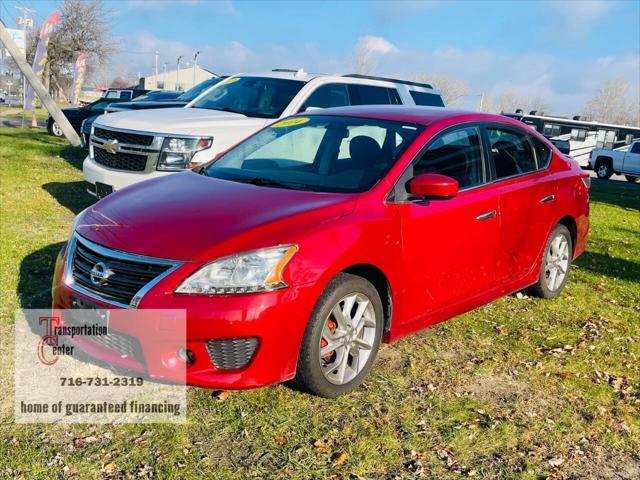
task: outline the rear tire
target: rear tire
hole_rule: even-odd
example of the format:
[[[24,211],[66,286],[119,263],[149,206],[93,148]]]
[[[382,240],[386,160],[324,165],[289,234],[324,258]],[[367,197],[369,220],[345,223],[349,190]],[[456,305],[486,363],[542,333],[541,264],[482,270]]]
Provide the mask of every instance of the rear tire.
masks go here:
[[[611,163],[611,159],[599,158],[596,162],[595,171],[598,178],[603,179],[608,179],[612,176],[613,172]]]
[[[327,398],[333,398],[351,391],[360,385],[372,367],[378,351],[384,325],[384,313],[381,300],[375,287],[362,277],[340,272],[328,285],[318,300],[308,323],[302,343],[298,361],[295,382],[304,389],[316,395]]]
[[[640,177],[636,176],[634,176],[626,175],[625,177],[628,182],[631,183],[637,183],[640,178]]]
[[[540,274],[537,282],[525,290],[530,295],[546,299],[552,299],[557,297],[562,291],[567,281],[572,258],[573,246],[571,235],[567,227],[559,223],[552,231],[548,239],[543,252],[541,263]]]

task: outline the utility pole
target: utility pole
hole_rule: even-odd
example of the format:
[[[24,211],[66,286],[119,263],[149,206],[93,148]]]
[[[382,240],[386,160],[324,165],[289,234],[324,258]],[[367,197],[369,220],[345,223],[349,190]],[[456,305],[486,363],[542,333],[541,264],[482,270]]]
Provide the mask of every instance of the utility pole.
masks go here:
[[[156,89],[157,87],[159,70],[158,69],[159,53],[156,49],[155,54],[155,71]]]
[[[196,51],[194,57],[193,76],[193,85],[197,84],[196,83],[196,75],[197,63],[197,59],[201,52],[200,51]]]
[[[179,76],[180,72],[180,62],[183,57],[182,55],[177,58],[177,65],[176,84],[176,89],[177,91],[181,91],[180,88]]]
[[[60,127],[71,145],[76,146],[80,146],[80,138],[71,125],[33,70],[26,62],[26,58],[22,56],[18,47],[13,40],[4,25],[0,22],[0,40],[15,60],[15,62],[27,81],[32,87],[46,108]]]

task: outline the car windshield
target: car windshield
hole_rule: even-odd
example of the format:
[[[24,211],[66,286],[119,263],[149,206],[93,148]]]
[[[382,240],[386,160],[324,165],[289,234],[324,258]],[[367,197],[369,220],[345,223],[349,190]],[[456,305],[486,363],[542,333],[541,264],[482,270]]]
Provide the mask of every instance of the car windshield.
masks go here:
[[[271,187],[326,192],[358,193],[368,190],[382,178],[424,127],[400,122],[362,118],[313,115],[306,117],[291,117],[277,122],[244,141],[206,168],[203,173],[208,176],[222,179]]]
[[[232,77],[223,81],[215,88],[193,103],[191,107],[196,108],[213,109],[243,114],[249,117],[270,118],[276,118],[280,116],[288,104],[304,85],[303,81],[264,77]]]
[[[221,78],[211,78],[213,79],[206,80],[194,86],[185,92],[180,95],[176,100],[182,101],[189,102],[193,100],[205,90],[225,79]]]

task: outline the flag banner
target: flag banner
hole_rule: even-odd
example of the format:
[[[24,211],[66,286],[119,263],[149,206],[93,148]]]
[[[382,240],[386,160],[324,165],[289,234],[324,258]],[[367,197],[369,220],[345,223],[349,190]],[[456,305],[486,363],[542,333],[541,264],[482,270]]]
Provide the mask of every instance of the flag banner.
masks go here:
[[[47,58],[47,49],[50,37],[51,34],[55,25],[60,19],[60,15],[58,12],[54,12],[45,22],[42,26],[36,51],[33,63],[33,68],[34,72],[41,81],[42,79]],[[31,85],[27,83],[24,100],[24,110],[34,110],[36,98],[35,93]]]
[[[71,95],[71,106],[78,106],[80,103],[80,99],[81,89],[83,84],[86,67],[87,55],[85,54],[80,54],[77,59],[75,63],[73,82],[73,85]]]

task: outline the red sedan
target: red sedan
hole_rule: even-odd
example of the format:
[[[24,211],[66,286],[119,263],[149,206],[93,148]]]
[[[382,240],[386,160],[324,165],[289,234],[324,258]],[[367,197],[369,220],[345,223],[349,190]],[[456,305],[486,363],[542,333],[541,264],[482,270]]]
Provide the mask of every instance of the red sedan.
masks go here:
[[[77,217],[72,237],[61,253],[54,278],[54,308],[70,308],[79,301],[94,308],[185,309],[187,321],[187,345],[166,346],[160,354],[152,339],[124,324],[117,333],[134,336],[140,346],[138,357],[129,357],[127,367],[158,378],[172,377],[161,358],[174,357],[187,364],[187,383],[198,386],[233,389],[256,387],[292,379],[317,395],[332,397],[356,388],[371,369],[381,341],[389,342],[519,290],[545,298],[556,298],[566,284],[572,260],[585,250],[589,225],[588,178],[579,166],[532,129],[506,117],[441,109],[390,106],[329,109],[282,120],[254,134],[210,164],[191,171],[141,183],[106,197]],[[124,355],[113,347],[91,348],[91,354],[118,364]]]

